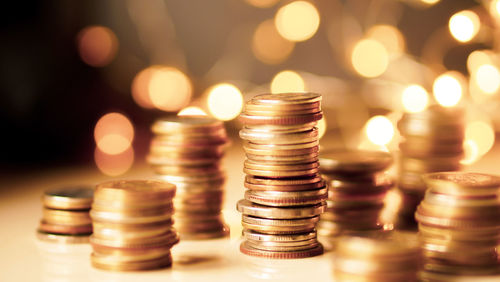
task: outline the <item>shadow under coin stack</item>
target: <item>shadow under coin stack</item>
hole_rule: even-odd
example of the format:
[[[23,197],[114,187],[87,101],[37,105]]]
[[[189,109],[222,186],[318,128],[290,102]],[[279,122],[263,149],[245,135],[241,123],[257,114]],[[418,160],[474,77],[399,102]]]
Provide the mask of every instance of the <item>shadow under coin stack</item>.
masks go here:
[[[322,95],[311,93],[284,93],[282,94],[265,94],[256,96],[246,103],[244,113],[239,117],[245,126],[240,132],[240,136],[244,141],[244,148],[247,158],[244,164],[245,180],[245,198],[237,203],[237,208],[242,214],[242,220],[244,240],[240,247],[240,251],[248,255],[268,258],[285,259],[303,258],[323,254],[323,247],[317,240],[315,226],[325,208],[325,200],[327,196],[327,189],[318,174],[318,132],[315,126],[322,116],[320,101]]]
[[[221,211],[223,205],[225,176],[220,167],[221,160],[228,142],[226,131],[222,122],[211,118],[199,116],[183,116],[163,119],[159,120],[153,124],[152,130],[155,135],[151,143],[150,153],[147,159],[155,172],[160,175],[162,179],[175,184],[177,188],[177,193],[174,202],[175,209],[174,226],[179,233],[182,239],[192,240],[224,237],[229,234],[229,229],[225,224]]]
[[[410,281],[414,282],[418,281],[418,275],[421,265],[421,251],[416,234],[410,233],[389,232],[387,233],[380,233],[378,237],[373,238],[363,237],[342,237],[339,242],[334,259],[334,270],[333,270],[335,281],[378,281],[391,282]]]
[[[420,176],[427,173],[446,171],[456,171],[461,169],[460,161],[463,157],[464,123],[463,110],[457,109],[445,108],[435,105],[422,112],[405,114],[398,124],[398,128],[404,140],[400,145],[399,176],[398,187],[401,197],[401,205],[395,220],[394,224],[397,229],[416,229],[416,223],[414,219],[414,211],[424,196],[426,187]]]
[[[327,209],[320,217],[320,221],[318,225],[318,233],[323,244],[329,249],[335,248],[337,238],[341,235],[361,235],[382,229],[383,225],[380,220],[380,215],[384,205],[384,200],[387,192],[393,185],[393,181],[383,172],[394,162],[392,157],[388,152],[355,150],[321,151],[320,158],[320,169],[323,179],[327,182],[328,190]]]
[[[93,198],[93,189],[89,187],[72,187],[62,189],[46,191],[42,198],[43,206],[43,216],[38,230],[37,235],[40,240],[57,242],[58,243],[88,243],[90,234],[92,233],[92,226],[89,214]]]
[[[454,275],[487,275],[500,273],[500,263],[496,248],[497,248],[500,238],[500,177],[485,174],[458,172],[444,172],[424,175],[423,179],[427,185],[428,189],[423,200],[419,206],[415,215],[418,224],[420,237],[424,253],[424,270],[422,277],[424,281],[450,281]]]
[[[175,194],[175,185],[167,182],[156,180],[130,180],[128,181],[112,181],[99,184],[96,188],[94,200],[90,214],[92,218],[94,232],[90,239],[93,250],[91,257],[92,265],[98,269],[121,271],[130,271],[156,269],[172,265],[172,259],[170,250],[179,240],[177,232],[172,228],[172,215],[174,210],[172,200]]]

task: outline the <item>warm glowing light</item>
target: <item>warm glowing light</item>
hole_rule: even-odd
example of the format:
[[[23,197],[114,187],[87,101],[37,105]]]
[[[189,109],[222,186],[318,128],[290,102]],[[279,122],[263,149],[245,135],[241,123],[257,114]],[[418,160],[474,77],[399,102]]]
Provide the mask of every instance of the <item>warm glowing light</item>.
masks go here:
[[[327,123],[324,115],[318,122],[316,126],[318,129],[318,139],[321,139],[324,135],[326,133],[327,127]]]
[[[309,2],[303,1],[295,1],[280,8],[277,12],[275,18],[275,24],[277,29],[281,36],[291,41],[304,41],[312,37],[318,29],[320,22],[320,16],[315,6]]]
[[[492,147],[495,141],[495,132],[491,124],[481,121],[475,121],[467,124],[465,132],[465,140],[473,142],[477,147],[479,156],[481,156],[487,153]]]
[[[241,93],[239,89],[235,86],[231,84],[227,83],[222,83],[214,86],[209,90],[208,99],[208,108],[211,114],[216,118],[220,120],[229,120],[233,119],[239,115],[242,109],[243,105],[243,98]]]
[[[492,57],[495,55],[489,50],[477,50],[470,53],[467,59],[467,66],[469,73],[474,74],[480,66],[487,64],[492,64],[493,62]]]
[[[102,67],[107,65],[115,58],[118,48],[118,40],[113,31],[106,27],[100,26],[89,26],[80,31],[77,37],[78,49],[81,59],[88,65],[96,67]]]
[[[282,71],[275,75],[271,83],[271,93],[277,93],[298,92],[305,92],[305,83],[302,77],[296,72],[290,70],[286,70]]]
[[[439,2],[441,0],[421,0],[421,2],[422,2],[429,5],[433,5]]]
[[[375,77],[379,76],[385,72],[388,66],[388,60],[389,60],[387,51],[383,45],[377,41],[370,39],[365,39],[358,42],[355,46],[352,52],[351,61],[354,68],[361,76],[368,77]]]
[[[244,0],[248,3],[253,6],[260,8],[267,8],[271,7],[276,4],[279,0]]]
[[[131,89],[132,96],[135,102],[141,107],[150,109],[154,107],[149,95],[149,85],[152,75],[155,70],[155,67],[149,67],[137,73],[135,77],[132,82]]]
[[[392,139],[394,135],[394,129],[393,125],[389,119],[384,116],[379,115],[375,116],[368,120],[365,127],[367,138],[373,143],[377,145],[385,145],[389,143]]]
[[[433,91],[434,97],[439,104],[445,107],[450,107],[454,106],[458,104],[462,96],[462,86],[459,80],[451,73],[446,73],[439,76],[434,82],[433,87]]]
[[[459,162],[462,164],[467,165],[471,164],[475,162],[479,159],[480,156],[478,147],[476,143],[472,140],[465,140],[463,144],[464,152],[464,158]]]
[[[493,0],[495,1],[491,1],[490,6],[490,12],[496,16],[496,17],[500,17],[500,0]]]
[[[405,42],[404,38],[402,34],[396,27],[389,25],[377,25],[370,28],[367,32],[368,37],[377,41],[382,44],[389,53],[394,54],[398,54],[405,50]]]
[[[480,20],[476,13],[469,10],[465,10],[457,13],[452,16],[449,21],[449,28],[450,32],[455,39],[460,42],[467,42],[473,39],[477,34],[480,28]]]
[[[490,64],[486,64],[479,67],[475,73],[474,78],[480,90],[487,94],[495,94],[499,90],[500,86],[500,73],[497,67]]]
[[[104,153],[110,155],[116,155],[122,153],[130,147],[134,137],[134,129],[129,119],[122,114],[118,113],[108,113],[100,118],[95,127],[94,132],[94,138],[98,148]]]
[[[278,64],[282,62],[288,58],[294,49],[295,43],[285,39],[279,34],[272,20],[268,20],[261,23],[257,28],[253,36],[252,43],[252,50],[256,58],[261,61],[267,64]]]
[[[153,105],[159,109],[166,111],[177,111],[188,104],[192,95],[192,87],[189,78],[182,72],[176,68],[168,67],[156,67],[153,72],[148,85],[149,96]]]
[[[403,106],[406,112],[414,113],[423,111],[428,107],[429,96],[426,90],[422,86],[418,85],[411,85],[404,89],[402,96],[402,100]]]
[[[94,153],[94,159],[97,166],[100,171],[104,174],[110,176],[116,176],[121,175],[128,171],[132,165],[134,161],[134,151],[132,147],[130,147],[126,150],[117,155],[113,155],[107,154],[101,151],[98,146]]]
[[[202,109],[198,107],[194,106],[190,106],[181,110],[177,115],[180,116],[197,116],[201,115],[204,116],[208,114]]]

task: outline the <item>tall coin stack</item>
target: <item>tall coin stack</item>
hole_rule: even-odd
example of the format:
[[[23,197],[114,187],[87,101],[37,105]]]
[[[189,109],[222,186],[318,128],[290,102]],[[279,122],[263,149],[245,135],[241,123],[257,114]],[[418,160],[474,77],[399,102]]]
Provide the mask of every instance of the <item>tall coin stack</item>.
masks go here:
[[[418,207],[415,215],[419,228],[419,233],[424,253],[424,271],[423,276],[430,280],[438,273],[456,275],[484,275],[500,273],[500,261],[496,250],[500,237],[500,177],[485,174],[456,172],[443,172],[439,173],[426,174],[423,178],[428,188],[424,199]]]
[[[152,130],[155,135],[151,143],[150,152],[147,160],[157,174],[163,179],[177,185],[177,193],[173,203],[176,211],[174,217],[176,230],[180,233],[181,239],[203,239],[223,237],[229,234],[229,229],[224,223],[221,211],[223,205],[225,176],[220,165],[228,139],[223,123],[215,119],[201,116],[183,116],[163,119],[159,120],[153,124]]]
[[[244,148],[247,158],[244,165],[246,192],[244,198],[237,203],[237,208],[242,214],[242,220],[244,240],[240,247],[241,252],[254,256],[283,259],[302,258],[318,255],[323,252],[323,247],[317,240],[315,226],[325,208],[325,200],[327,196],[327,189],[318,174],[319,167],[318,158],[318,131],[315,125],[322,117],[320,101],[322,95],[311,93],[259,94],[246,103],[244,112],[240,117],[245,126],[240,132],[240,136],[244,141]]]
[[[342,237],[339,242],[335,255],[334,262],[334,275],[335,281],[379,281],[390,282],[411,281],[415,282],[418,281],[418,275],[421,265],[421,253],[419,244],[415,234],[405,233],[392,233],[382,233],[377,237],[373,238],[363,237]]]
[[[43,206],[43,216],[39,226],[37,235],[39,239],[46,241],[50,241],[62,243],[88,243],[89,236],[92,232],[92,226],[89,214],[93,198],[93,189],[89,187],[69,187],[67,188],[46,191],[42,197]]]
[[[379,230],[383,227],[379,217],[384,205],[384,200],[387,192],[393,185],[393,181],[383,172],[394,162],[390,153],[379,151],[347,150],[320,152],[320,169],[323,179],[327,182],[328,190],[327,209],[320,217],[320,221],[318,225],[318,233],[325,247],[334,248],[336,240],[339,235],[360,235]]]
[[[175,185],[167,182],[156,180],[124,180],[107,182],[97,185],[90,215],[91,215],[94,232],[90,239],[93,250],[91,257],[92,265],[97,268],[106,270],[127,271],[145,270],[154,269],[170,266],[172,262],[170,248],[179,241],[178,234],[172,227],[172,216],[174,211],[172,202],[176,189]]]
[[[396,228],[405,229],[416,229],[414,214],[416,208],[424,196],[426,187],[420,176],[426,173],[446,171],[455,171],[461,168],[460,161],[463,157],[464,123],[464,117],[462,109],[446,108],[435,105],[422,112],[405,114],[398,124],[399,131],[404,139],[400,144],[399,177],[398,188],[402,198],[402,203],[395,222]]]

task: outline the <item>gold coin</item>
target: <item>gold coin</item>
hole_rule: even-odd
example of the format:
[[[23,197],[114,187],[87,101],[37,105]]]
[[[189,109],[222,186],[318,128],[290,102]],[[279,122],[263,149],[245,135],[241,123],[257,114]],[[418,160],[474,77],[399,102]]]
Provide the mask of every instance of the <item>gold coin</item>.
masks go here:
[[[263,177],[276,178],[284,178],[301,177],[305,177],[314,175],[318,173],[319,169],[317,168],[301,170],[275,171],[264,170],[260,170],[244,168],[244,170],[243,168],[244,173],[255,176]]]
[[[343,257],[347,257],[359,259],[389,259],[394,262],[399,260],[418,259],[420,252],[420,244],[416,234],[409,232],[394,231],[392,232],[377,233],[377,237],[345,237],[340,239],[336,251],[338,256]]]
[[[43,208],[43,219],[46,223],[78,226],[91,224],[91,219],[87,210],[82,211],[78,211],[58,210]]]
[[[80,235],[72,235],[60,234],[50,233],[39,230],[37,232],[37,238],[42,241],[53,243],[64,244],[77,244],[88,243],[89,241],[89,236],[88,234]]]
[[[399,147],[403,155],[410,157],[419,158],[423,158],[441,156],[439,157],[450,156],[463,156],[464,151],[462,139],[460,142],[435,142],[435,141],[422,138],[407,138],[405,141],[400,143]]]
[[[271,151],[288,150],[292,150],[307,149],[316,147],[320,144],[319,143],[318,141],[303,143],[293,144],[257,144],[243,140],[243,147],[245,150],[249,148],[250,149],[267,150]]]
[[[319,216],[316,215],[311,217],[296,218],[290,219],[280,219],[262,218],[253,216],[249,216],[243,213],[242,218],[242,222],[245,223],[257,225],[265,226],[288,227],[286,228],[294,227],[298,227],[306,225],[312,225],[316,224],[319,220]]]
[[[253,256],[274,259],[295,259],[311,257],[323,254],[323,248],[321,244],[319,244],[313,248],[304,250],[292,251],[269,251],[256,249],[248,245],[246,241],[243,241],[240,246],[240,251],[245,254]]]
[[[446,217],[453,218],[467,218],[471,219],[478,218],[485,218],[498,217],[500,214],[500,201],[497,205],[491,206],[481,206],[470,208],[457,207],[433,204],[428,201],[423,201],[419,204],[422,211],[427,214]]]
[[[161,258],[147,261],[131,262],[126,263],[122,262],[108,262],[96,261],[93,255],[91,261],[93,266],[97,268],[105,270],[120,271],[132,271],[149,270],[162,268],[166,267],[171,266],[172,262],[171,254]]]
[[[281,252],[286,251],[298,251],[310,249],[315,247],[319,245],[319,242],[315,239],[314,239],[303,242],[262,242],[250,240],[246,240],[247,246],[260,250]]]
[[[244,108],[244,112],[250,111],[255,111],[260,112],[264,111],[271,112],[277,111],[286,112],[306,110],[316,109],[320,109],[321,105],[320,101],[300,103],[298,104],[290,104],[282,105],[275,103],[276,104],[268,103],[260,103],[256,102],[252,100],[246,102]]]
[[[456,157],[455,156],[451,157],[438,157],[422,159],[405,157],[400,157],[400,170],[407,172],[423,173],[443,171],[452,171],[459,170],[461,167],[460,160],[463,158],[460,156]]]
[[[143,224],[159,222],[166,221],[172,217],[173,213],[173,209],[168,209],[156,215],[145,215],[141,216],[140,214],[134,215],[128,215],[121,212],[110,212],[106,211],[100,212],[102,211],[91,210],[90,215],[93,221],[108,222],[126,224]]]
[[[245,124],[263,124],[284,125],[288,125],[303,124],[317,121],[321,120],[323,116],[322,112],[311,114],[298,115],[282,116],[262,116],[242,114],[238,117],[240,121]]]
[[[317,141],[318,137],[318,129],[314,128],[306,131],[299,132],[287,133],[268,131],[256,131],[248,129],[244,129],[239,132],[239,135],[241,139],[249,141],[256,144],[292,144],[312,142]]]
[[[445,239],[449,239],[461,241],[480,241],[494,239],[500,239],[500,225],[498,228],[489,230],[474,230],[476,229],[468,230],[460,230],[445,228],[436,227],[428,225],[423,224],[419,224],[418,227],[421,236],[426,236]]]
[[[245,124],[244,127],[252,130],[259,131],[263,131],[268,132],[266,131],[281,132],[286,133],[303,131],[310,130],[315,127],[316,127],[317,123],[318,122],[314,121],[313,122],[298,124],[283,125],[275,124]]]
[[[300,156],[310,154],[317,154],[319,148],[316,144],[314,147],[302,149],[286,149],[284,150],[268,148],[260,149],[251,148],[244,146],[243,147],[244,150],[247,155],[261,156],[266,157],[266,156],[279,158],[284,157],[288,157],[292,158],[292,156]]]
[[[264,205],[273,206],[294,206],[313,205],[318,204],[324,201],[327,197],[328,189],[325,187],[320,189],[295,192],[264,191],[257,191],[247,190],[245,193],[245,199],[255,203]]]
[[[102,183],[97,185],[94,197],[104,197],[112,201],[123,202],[123,201],[138,202],[145,200],[168,198],[172,198],[175,194],[175,185],[161,180],[120,180],[116,181],[111,181]]]
[[[318,238],[316,232],[312,232],[300,234],[280,235],[272,235],[255,232],[248,229],[243,229],[243,237],[248,240],[267,242],[289,242],[302,241],[309,240]]]
[[[459,208],[472,209],[488,207],[493,208],[500,208],[500,199],[496,194],[491,195],[479,196],[479,197],[475,195],[471,196],[458,196],[446,194],[438,193],[435,192],[434,189],[431,188],[426,191],[424,201],[430,204],[447,207],[453,207],[459,209]]]
[[[48,223],[46,221],[42,220],[39,226],[39,230],[47,233],[62,234],[74,235],[85,234],[91,234],[92,232],[92,226],[91,224],[81,225],[73,226],[75,225],[58,224],[54,224]]]
[[[168,232],[172,230],[172,222],[165,224],[159,224],[156,226],[138,226],[132,229],[127,225],[118,226],[101,223],[94,223],[94,232],[95,236],[99,238],[111,240],[115,239],[121,241],[137,241],[142,239],[146,240],[151,237],[159,236]]]
[[[480,220],[452,219],[444,217],[439,217],[427,215],[422,213],[422,211],[417,208],[417,212],[415,214],[415,218],[417,222],[427,225],[446,228],[460,229],[471,230],[469,229],[484,230],[484,229],[488,230],[492,228],[497,228],[498,224],[497,224],[496,220]]]
[[[92,187],[82,186],[75,187],[69,187],[60,189],[45,191],[42,200],[45,207],[53,209],[68,210],[86,210],[90,209],[93,198],[94,189]]]
[[[500,186],[500,177],[486,174],[462,172],[442,172],[438,173],[434,173],[425,175],[423,177],[424,182],[435,191],[439,193],[443,193],[453,195],[491,195],[497,193],[498,189]]]
[[[392,164],[393,160],[392,156],[388,152],[376,151],[350,150],[344,150],[340,151],[328,151],[320,153],[320,157],[321,171],[325,173],[333,172],[336,173],[373,173],[387,169]]]
[[[318,107],[309,109],[287,110],[268,109],[258,110],[254,110],[250,109],[247,107],[245,107],[244,113],[249,115],[262,116],[282,116],[297,115],[301,115],[312,114],[320,112],[322,110]]]
[[[315,102],[320,102],[322,97],[321,94],[313,93],[281,93],[277,94],[262,94],[254,96],[251,101],[256,104],[263,104],[267,105],[267,104],[275,106],[303,104],[307,104]]]
[[[136,248],[141,249],[162,247],[173,246],[179,242],[179,238],[177,233],[174,229],[170,229],[170,230],[158,236],[146,238],[110,238],[112,239],[97,237],[99,234],[94,233],[94,234],[90,236],[90,243],[98,248],[120,248],[131,249]]]
[[[319,163],[317,162],[308,163],[300,164],[299,163],[291,165],[281,165],[269,164],[265,162],[255,162],[247,159],[244,163],[244,167],[247,169],[256,170],[281,171],[292,171],[307,170],[314,169],[319,167]]]
[[[288,219],[309,218],[323,213],[327,205],[323,203],[312,206],[296,207],[279,208],[273,207],[269,207],[261,205],[255,204],[247,200],[240,200],[237,204],[237,210],[241,212],[244,215],[246,215],[264,218],[273,219]]]
[[[217,128],[222,128],[223,124],[222,122],[213,118],[196,116],[176,116],[158,120],[153,124],[152,129],[153,133],[158,134],[168,134],[191,133],[203,133],[210,132]]]

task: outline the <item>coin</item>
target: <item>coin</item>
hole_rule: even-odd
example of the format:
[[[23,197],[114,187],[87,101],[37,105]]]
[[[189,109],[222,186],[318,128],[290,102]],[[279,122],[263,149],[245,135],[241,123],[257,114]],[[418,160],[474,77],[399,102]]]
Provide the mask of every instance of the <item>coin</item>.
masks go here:
[[[315,239],[317,236],[315,232],[304,233],[300,234],[282,235],[272,235],[255,232],[251,230],[245,229],[243,231],[243,236],[247,239],[254,240],[254,241],[277,242],[286,242],[303,241],[308,240]]]
[[[45,207],[53,209],[68,210],[89,210],[93,199],[93,193],[94,189],[90,187],[86,186],[77,186],[75,187],[62,188],[53,190],[45,191],[42,200]]]
[[[59,210],[44,208],[43,211],[43,219],[46,223],[53,224],[62,224],[78,226],[91,224],[91,219],[88,211],[84,210],[85,211],[77,211]]]
[[[51,233],[40,230],[38,230],[37,233],[37,237],[39,240],[53,243],[64,244],[78,244],[87,243],[89,242],[89,238],[88,234],[80,235],[73,235],[59,234]]]
[[[321,203],[327,198],[327,189],[325,186],[324,188],[315,190],[311,190],[296,192],[288,192],[266,191],[257,191],[247,190],[245,193],[245,199],[255,203],[264,205],[273,206],[294,206],[313,205]]]
[[[259,104],[269,104],[274,106],[281,105],[309,104],[315,102],[320,102],[322,97],[320,94],[314,93],[280,93],[278,94],[263,94],[257,95],[252,98],[252,102]]]
[[[329,151],[320,153],[320,157],[321,171],[325,173],[334,172],[339,174],[346,173],[358,173],[362,171],[365,173],[371,173],[387,169],[392,164],[393,160],[392,156],[388,153],[380,151],[368,151],[358,150],[354,151],[344,150],[342,151],[339,150],[335,151]]]
[[[485,174],[460,172],[442,172],[429,174],[423,176],[423,181],[436,192],[459,196],[462,195],[494,195],[500,186],[500,177]]]
[[[144,261],[134,262],[128,262],[116,261],[104,260],[100,259],[92,252],[91,260],[94,267],[105,270],[122,271],[131,271],[148,270],[162,268],[170,266],[172,264],[172,260],[171,255],[167,255],[162,257],[158,259]]]
[[[102,197],[113,199],[116,201],[125,201],[132,198],[134,202],[142,200],[165,198],[172,198],[175,194],[175,185],[164,181],[156,180],[119,180],[117,181],[111,181],[102,183],[97,185],[95,193]]]
[[[47,233],[62,234],[70,235],[87,234],[91,234],[92,232],[92,226],[91,224],[83,225],[79,225],[75,226],[75,225],[53,224],[47,223],[46,221],[42,220],[39,226],[39,230]]]
[[[255,204],[247,200],[240,200],[237,204],[237,210],[241,212],[242,214],[247,215],[272,219],[291,219],[312,217],[318,215],[322,213],[326,207],[324,203],[311,206],[279,208],[271,207]]]
[[[153,124],[152,129],[153,133],[158,134],[173,134],[181,132],[184,133],[188,132],[191,133],[209,132],[214,130],[214,128],[221,128],[223,125],[223,123],[213,118],[196,116],[198,117],[184,116],[176,116],[158,120]]]
[[[323,254],[323,248],[321,244],[319,244],[310,249],[294,251],[272,251],[260,250],[248,245],[248,241],[243,241],[240,246],[240,251],[245,254],[259,257],[277,259],[295,259],[311,257]]]

